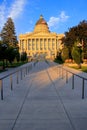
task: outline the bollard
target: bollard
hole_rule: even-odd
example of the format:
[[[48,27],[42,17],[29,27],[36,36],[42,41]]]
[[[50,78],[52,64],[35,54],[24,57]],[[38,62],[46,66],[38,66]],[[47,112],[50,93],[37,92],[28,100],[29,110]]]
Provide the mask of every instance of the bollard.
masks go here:
[[[1,92],[1,100],[3,100],[3,82],[4,81],[0,80],[0,84]]]

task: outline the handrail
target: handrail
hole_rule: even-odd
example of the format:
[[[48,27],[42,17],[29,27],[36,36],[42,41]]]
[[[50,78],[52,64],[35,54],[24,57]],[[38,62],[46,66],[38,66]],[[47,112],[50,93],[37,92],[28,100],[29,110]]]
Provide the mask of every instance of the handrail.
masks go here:
[[[73,74],[79,77],[80,78],[85,78],[83,79],[87,80],[87,78],[84,77],[74,73],[62,67],[63,69],[68,71],[68,72]]]
[[[1,80],[13,74],[14,74],[20,70],[25,69],[23,68],[29,67],[27,66],[25,66],[18,69],[17,67],[17,70],[6,75],[0,78],[0,80]],[[29,64],[29,66],[32,65],[33,64]]]
[[[16,82],[18,85],[19,81],[19,71],[20,73],[20,77],[22,81],[24,75],[24,78],[26,74],[27,75],[28,74],[30,69],[32,69],[32,64],[29,64],[29,65],[22,67],[13,72],[10,73],[0,78],[0,89],[1,95],[1,99],[2,101],[4,96],[3,93],[3,86],[4,88],[3,84],[3,80],[8,77],[10,76],[10,87],[12,91],[13,89],[13,84],[12,75],[16,73],[17,73],[16,78]]]
[[[64,68],[62,67],[64,66],[59,66],[57,67],[62,69],[62,80],[63,78],[63,70],[67,71],[66,72],[66,83],[68,83],[68,73],[71,73],[72,75],[72,89],[74,89],[74,76],[76,76],[82,79],[82,99],[84,99],[84,90],[85,92],[84,83],[85,79],[87,82],[87,78],[84,77],[74,73]]]
[[[72,75],[72,89],[74,89],[75,88],[74,83],[74,76],[76,76],[82,79],[82,99],[84,99],[84,93],[85,89],[84,84],[85,86],[84,81],[86,80],[87,82],[87,78],[84,77],[74,73],[69,70],[68,70],[64,68],[63,69],[63,65],[57,65],[58,68],[61,68],[61,70],[58,71],[61,71],[62,70],[62,80],[63,78],[63,70],[65,70],[66,74],[66,83],[68,83],[68,73],[71,73]],[[59,78],[61,75],[60,76],[61,72],[59,72],[59,73]],[[54,66],[50,64],[48,64],[51,66]]]

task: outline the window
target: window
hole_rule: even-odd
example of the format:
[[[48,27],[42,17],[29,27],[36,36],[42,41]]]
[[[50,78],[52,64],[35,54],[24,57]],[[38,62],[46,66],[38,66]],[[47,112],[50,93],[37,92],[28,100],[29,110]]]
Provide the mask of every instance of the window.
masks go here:
[[[23,39],[21,45],[22,43],[22,50],[24,50],[24,41]]]
[[[28,43],[32,42],[31,41],[31,39],[28,39]]]
[[[28,43],[28,50],[31,50],[31,45],[32,44]]]
[[[32,50],[36,50],[35,49],[32,45]]]

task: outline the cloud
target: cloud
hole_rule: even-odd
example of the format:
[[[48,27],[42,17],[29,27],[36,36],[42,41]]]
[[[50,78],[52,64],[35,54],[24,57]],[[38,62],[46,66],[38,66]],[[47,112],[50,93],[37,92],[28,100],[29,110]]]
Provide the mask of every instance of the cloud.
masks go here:
[[[0,6],[0,29],[2,27],[4,22],[5,22],[5,12],[6,6],[5,5],[5,1],[3,1],[3,2]]]
[[[51,27],[55,26],[58,22],[59,24],[60,19],[56,17],[51,17],[48,22],[48,26]]]
[[[4,0],[0,6],[0,31],[6,21],[7,18],[10,17],[13,19],[14,19],[18,18],[23,11],[25,5],[27,0],[15,0],[11,3],[10,4],[9,6],[6,0]]]
[[[12,5],[11,5],[8,17],[10,17],[14,19],[18,17],[21,13],[23,10],[24,6],[26,2],[26,0],[15,0],[13,4],[12,2]]]
[[[65,12],[63,10],[60,15],[60,20],[61,22],[65,22],[69,17],[70,16],[65,15]]]
[[[62,22],[68,21],[66,20],[70,17],[66,15],[64,11],[62,11],[58,17],[50,17],[49,21],[47,22],[49,27],[55,27],[57,26]]]

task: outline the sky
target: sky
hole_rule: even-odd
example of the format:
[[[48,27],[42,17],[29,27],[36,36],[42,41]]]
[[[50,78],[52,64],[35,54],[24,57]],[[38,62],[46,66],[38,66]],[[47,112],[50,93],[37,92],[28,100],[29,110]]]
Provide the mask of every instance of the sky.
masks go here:
[[[36,23],[40,16],[41,15],[43,15],[44,18],[48,24],[49,29],[51,32],[55,32],[59,34],[64,33],[70,29],[68,28],[70,28],[79,24],[81,21],[86,20],[87,20],[87,0],[0,0],[0,31],[1,31],[3,27],[6,22],[8,17],[11,17],[13,20],[15,27],[15,31],[17,36],[20,36],[18,35],[23,34],[28,33],[33,31]]]

